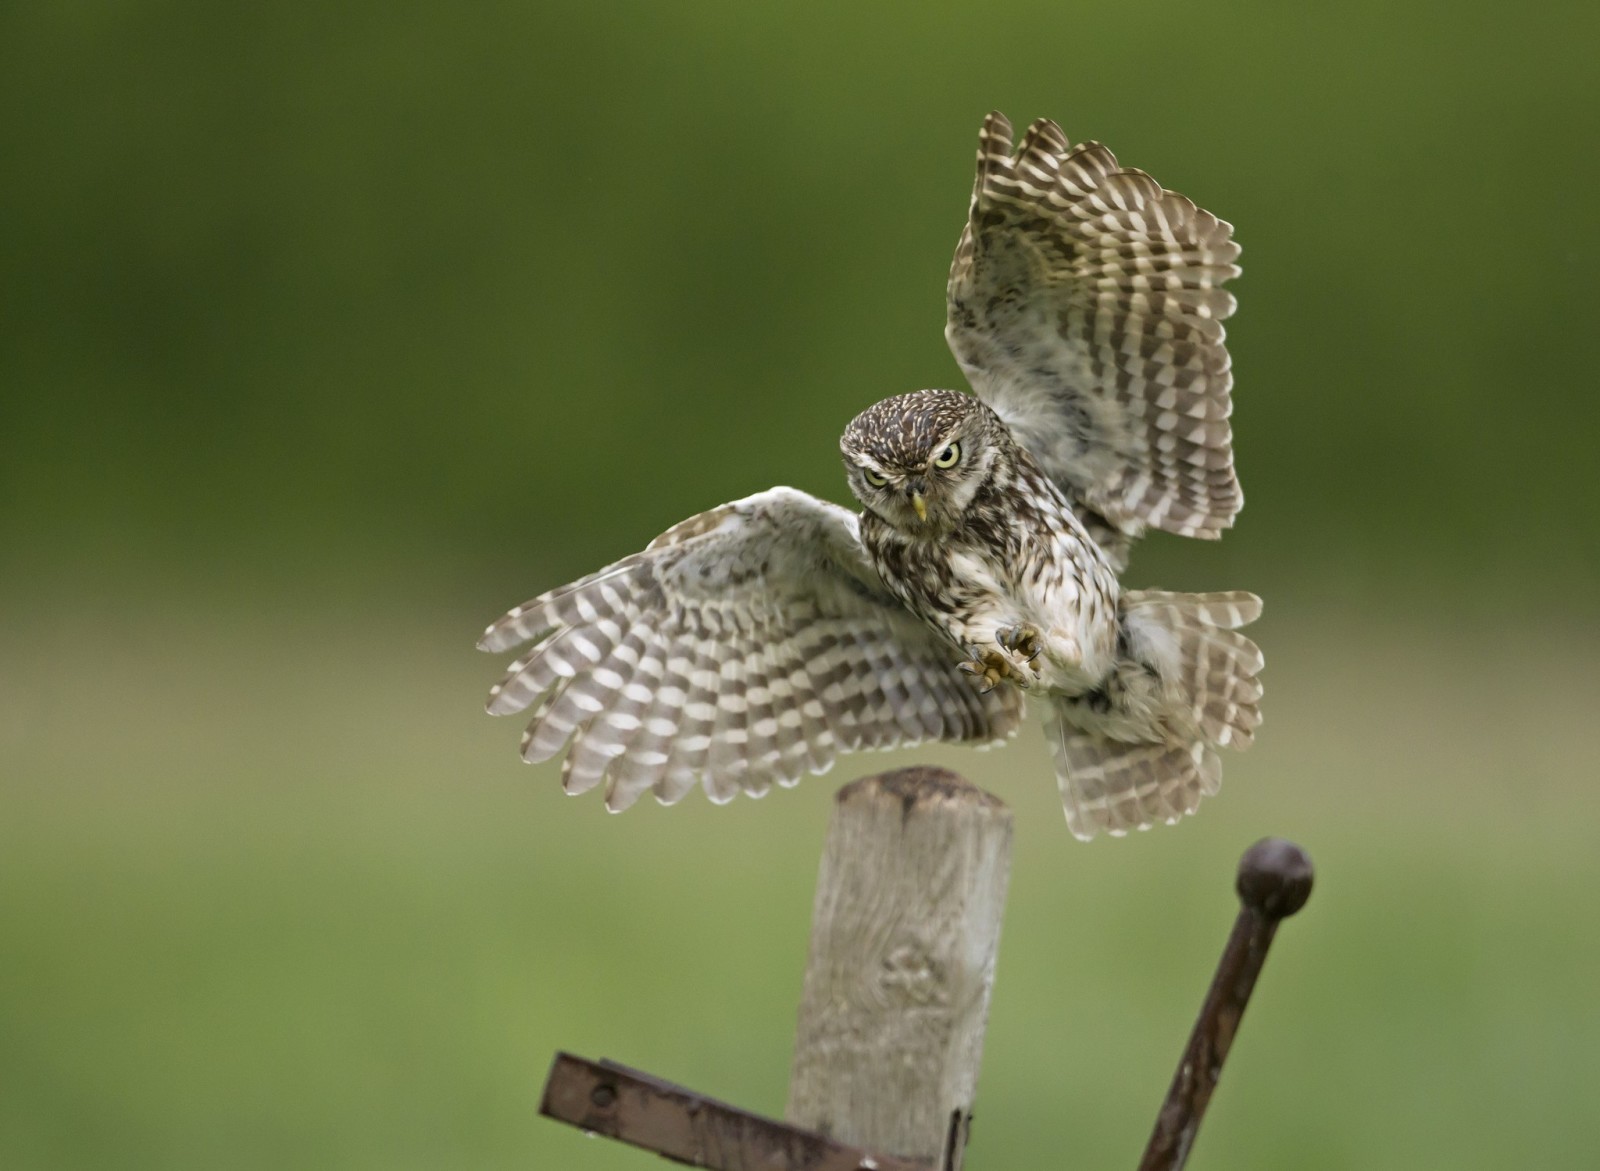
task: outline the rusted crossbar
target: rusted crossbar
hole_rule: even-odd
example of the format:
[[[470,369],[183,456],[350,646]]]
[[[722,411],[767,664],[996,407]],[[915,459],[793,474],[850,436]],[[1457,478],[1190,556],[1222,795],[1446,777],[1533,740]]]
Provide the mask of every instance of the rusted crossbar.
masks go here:
[[[824,1135],[761,1116],[610,1061],[595,1062],[563,1052],[556,1055],[544,1088],[539,1113],[591,1133],[603,1135],[693,1166],[731,1171],[932,1171],[929,1162],[870,1152],[835,1141]]]

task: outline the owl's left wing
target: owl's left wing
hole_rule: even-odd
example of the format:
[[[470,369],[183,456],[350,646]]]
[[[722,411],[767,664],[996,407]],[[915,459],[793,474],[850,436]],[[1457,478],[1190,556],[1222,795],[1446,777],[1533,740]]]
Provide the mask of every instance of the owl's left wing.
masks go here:
[[[893,747],[931,740],[990,742],[1011,734],[1020,720],[1023,699],[1014,687],[979,695],[955,668],[957,652],[890,595],[863,554],[854,513],[793,489],[776,488],[695,516],[673,527],[639,553],[515,608],[488,628],[478,647],[495,653],[532,640],[535,645],[490,693],[491,714],[518,712],[539,701],[521,747],[529,762],[547,760],[571,742],[563,767],[563,786],[577,794],[606,781],[606,806],[616,812],[651,790],[666,805],[681,799],[699,779],[714,802],[797,782],[805,773],[826,771],[840,750]]]
[[[959,242],[949,278],[947,340],[978,396],[997,411],[1046,472],[1082,506],[1104,518],[1124,546],[1149,526],[1192,537],[1217,538],[1243,506],[1231,449],[1231,372],[1222,323],[1236,305],[1221,285],[1238,274],[1231,226],[1135,169],[1121,168],[1109,150],[1094,141],[1072,147],[1055,122],[1035,121],[1013,155],[1011,123],[992,112],[983,124],[969,221]]]

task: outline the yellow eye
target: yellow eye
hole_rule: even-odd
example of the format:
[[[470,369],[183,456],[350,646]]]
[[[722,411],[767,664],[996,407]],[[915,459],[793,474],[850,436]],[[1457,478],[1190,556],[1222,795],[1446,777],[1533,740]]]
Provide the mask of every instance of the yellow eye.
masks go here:
[[[955,466],[961,458],[961,447],[959,443],[952,443],[942,450],[933,462],[934,466],[941,469]]]
[[[881,487],[887,484],[888,477],[870,468],[862,468],[864,477],[869,484],[875,487]]]

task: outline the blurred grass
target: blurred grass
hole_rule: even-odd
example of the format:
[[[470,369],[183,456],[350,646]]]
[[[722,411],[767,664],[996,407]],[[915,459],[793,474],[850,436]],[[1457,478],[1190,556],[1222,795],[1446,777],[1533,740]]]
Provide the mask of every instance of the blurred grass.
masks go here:
[[[1132,1166],[1232,913],[1229,874],[1242,847],[1267,832],[1303,840],[1322,870],[1307,916],[1286,928],[1202,1138],[1195,1167],[1583,1166],[1600,1043],[1594,920],[1600,536],[1592,333],[1599,12],[1592,4],[1267,5],[811,4],[282,5],[251,10],[166,1],[9,6],[0,19],[0,1167],[643,1165],[644,1159],[535,1120],[535,1094],[554,1047],[619,1058],[757,1109],[780,1110],[816,860],[834,784],[906,757],[854,759],[828,780],[719,810],[700,799],[611,818],[515,763],[515,730],[478,712],[495,667],[468,647],[503,606],[631,550],[687,514],[781,481],[842,500],[834,449],[842,423],[876,397],[958,379],[941,339],[942,293],[983,112],[1053,116],[1235,222],[1246,252],[1234,321],[1238,457],[1250,507],[1214,547],[1155,537],[1139,550],[1131,584],[1253,589],[1267,596],[1268,727],[1215,802],[1183,829],[1082,848],[1067,836],[1037,736],[990,757],[932,750],[1014,804],[1020,832],[971,1165]]]
[[[1018,812],[1017,852],[972,1153],[973,1166],[1132,1165],[1232,916],[1231,868],[1244,845],[1269,831],[1301,839],[1321,869],[1309,910],[1285,928],[1201,1142],[1196,1165],[1329,1167],[1578,1165],[1600,1047],[1592,984],[1600,946],[1583,924],[1596,883],[1593,688],[1586,654],[1533,629],[1488,652],[1466,632],[1420,640],[1352,618],[1266,628],[1273,708],[1258,748],[1229,762],[1225,792],[1182,828],[1083,847],[1066,833],[1037,728],[996,754],[944,750],[850,758],[834,776],[718,810],[698,795],[669,811],[649,804],[618,818],[559,793],[553,769],[516,763],[514,726],[482,717],[477,701],[498,667],[468,651],[476,615],[351,609],[271,625],[194,597],[133,627],[81,622],[78,608],[38,606],[39,621],[5,627],[6,701],[4,813],[0,833],[0,1162],[9,1167],[641,1165],[642,1158],[535,1119],[536,1092],[554,1048],[623,1059],[758,1110],[781,1111],[817,859],[832,790],[841,780],[911,758],[949,762],[1003,795]],[[1531,675],[1541,681],[1510,707],[1481,681]]]

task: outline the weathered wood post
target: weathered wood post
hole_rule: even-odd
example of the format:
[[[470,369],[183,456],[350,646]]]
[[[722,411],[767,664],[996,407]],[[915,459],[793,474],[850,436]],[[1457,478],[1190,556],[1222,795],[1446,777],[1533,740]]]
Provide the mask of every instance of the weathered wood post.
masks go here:
[[[786,1120],[856,1146],[931,1161],[951,1171],[959,1168],[972,1111],[1010,865],[1013,817],[1003,802],[947,770],[918,766],[863,778],[841,789],[828,831],[815,899],[809,956],[801,1001]]]

